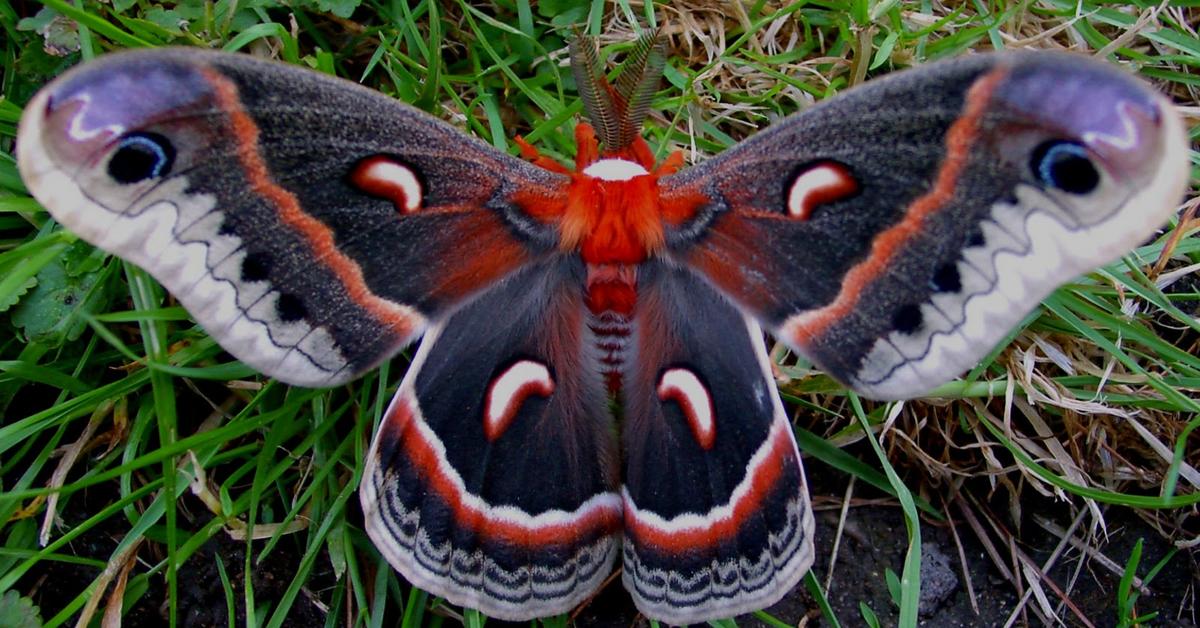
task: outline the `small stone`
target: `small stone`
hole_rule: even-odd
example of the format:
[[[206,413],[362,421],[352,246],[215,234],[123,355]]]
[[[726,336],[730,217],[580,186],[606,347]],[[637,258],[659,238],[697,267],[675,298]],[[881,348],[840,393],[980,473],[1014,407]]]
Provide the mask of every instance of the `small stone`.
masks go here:
[[[921,572],[921,589],[919,603],[919,615],[923,618],[929,618],[948,600],[959,587],[959,581],[951,565],[949,557],[935,544],[927,544],[922,547]]]

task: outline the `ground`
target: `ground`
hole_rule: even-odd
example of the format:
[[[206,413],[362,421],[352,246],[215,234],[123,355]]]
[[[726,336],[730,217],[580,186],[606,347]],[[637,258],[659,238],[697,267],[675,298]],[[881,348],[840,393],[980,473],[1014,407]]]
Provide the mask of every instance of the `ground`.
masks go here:
[[[900,572],[908,546],[901,509],[892,497],[871,488],[856,487],[843,523],[839,523],[846,491],[846,475],[817,461],[806,464],[817,514],[815,544],[818,553],[813,572],[826,590],[829,603],[843,627],[863,624],[863,605],[869,606],[883,626],[896,625],[897,609],[885,572]],[[922,579],[921,626],[1008,626],[1019,599],[1013,584],[997,567],[960,514],[953,524],[926,518],[922,524]],[[179,625],[188,628],[225,625],[231,610],[237,626],[246,622],[243,598],[229,595],[221,581],[242,582],[246,545],[221,532],[213,536],[180,570],[177,615]],[[1049,604],[1068,626],[1118,626],[1113,600],[1121,577],[1091,555],[1069,548],[1045,576],[1068,594],[1069,608],[1050,590]],[[1200,571],[1194,552],[1175,552],[1138,600],[1137,615],[1157,614],[1150,626],[1194,626],[1199,615],[1196,600]],[[17,590],[29,592],[42,609],[62,608],[97,576],[100,569],[60,562],[44,562],[18,582]],[[1122,564],[1139,538],[1143,543],[1142,565],[1156,565],[1171,548],[1130,509],[1112,508],[1105,513],[1110,528],[1107,540],[1093,549]],[[571,615],[576,625],[584,627],[646,626],[615,575],[597,597]],[[302,557],[290,543],[282,543],[263,560],[254,560],[250,577],[258,603],[277,603]],[[326,554],[286,616],[286,626],[326,626],[333,573]],[[767,612],[793,625],[817,626],[830,625],[802,584]],[[1021,522],[1020,550],[1033,565],[1044,566],[1062,539],[1031,518]],[[165,619],[166,589],[158,579],[124,618],[125,627],[159,627]],[[113,525],[92,530],[70,546],[71,555],[105,560],[115,548],[121,526]],[[1071,525],[1072,512],[1066,503],[1042,499],[1026,505],[1028,511],[1064,530]],[[1016,625],[1039,625],[1044,622],[1035,610],[1037,599],[1030,599],[1015,618]],[[429,615],[461,620],[457,608],[434,608]],[[753,615],[736,618],[739,626],[772,625]],[[840,528],[841,534],[832,578],[830,574],[831,555]],[[184,509],[201,509],[197,499],[184,496]],[[91,502],[86,493],[79,509],[87,509]],[[974,593],[974,602],[967,589],[964,568]],[[104,491],[96,491],[96,503],[102,503]],[[66,514],[68,522],[84,512]],[[489,626],[506,624],[489,619]]]

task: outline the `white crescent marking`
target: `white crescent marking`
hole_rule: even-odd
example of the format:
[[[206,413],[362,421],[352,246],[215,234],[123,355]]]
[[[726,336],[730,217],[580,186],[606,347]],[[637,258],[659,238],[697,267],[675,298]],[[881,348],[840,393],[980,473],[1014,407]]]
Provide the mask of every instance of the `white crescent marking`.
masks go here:
[[[554,383],[547,367],[543,364],[527,359],[514,363],[492,381],[486,398],[484,416],[484,430],[488,440],[495,440],[504,432],[513,419],[524,400],[531,394],[537,394],[544,397],[550,395],[554,389]]]
[[[715,436],[714,411],[711,398],[705,386],[693,372],[683,368],[672,368],[665,371],[661,377],[657,391],[660,401],[674,400],[679,404],[697,442],[706,451],[712,447]]]
[[[392,566],[413,584],[457,604],[482,610],[488,615],[512,621],[526,621],[530,618],[564,613],[591,597],[608,575],[619,550],[618,542],[610,535],[582,548],[565,564],[547,565],[534,562],[516,574],[499,569],[490,557],[446,544],[433,545],[420,525],[420,511],[408,509],[390,490],[389,463],[379,460],[384,423],[373,438],[359,490],[365,528],[372,541]],[[435,326],[427,332],[385,416],[389,418],[400,404],[408,407],[413,425],[412,437],[421,439],[434,451],[436,469],[451,481],[452,489],[463,506],[487,520],[533,531],[567,525],[606,512],[620,516],[622,505],[620,494],[609,492],[593,495],[572,511],[549,510],[533,515],[511,505],[495,506],[467,490],[464,480],[448,461],[446,448],[425,420],[415,394],[415,380],[443,328]],[[532,588],[534,598],[516,604],[505,598],[527,593]],[[471,569],[478,569],[477,586],[462,585]]]
[[[621,493],[627,520],[667,533],[685,533],[695,530],[707,530],[734,516],[738,504],[753,492],[755,479],[780,459],[770,455],[778,446],[776,439],[784,438],[800,473],[799,491],[788,505],[788,528],[776,532],[770,549],[757,556],[744,556],[737,562],[713,563],[711,567],[697,570],[693,578],[684,581],[680,572],[643,565],[631,544],[625,546],[625,561],[622,579],[639,609],[648,616],[673,624],[690,624],[716,617],[732,617],[769,606],[791,591],[810,567],[815,557],[813,539],[815,525],[800,457],[781,399],[773,384],[773,372],[761,338],[761,329],[753,319],[743,315],[745,330],[754,340],[754,351],[764,385],[772,387],[770,395],[774,418],[768,437],[750,458],[743,478],[731,493],[729,502],[715,505],[705,513],[686,512],[667,519],[653,512],[640,510],[626,488]]]
[[[423,195],[420,183],[415,174],[411,169],[390,159],[374,159],[361,171],[360,175],[363,179],[363,183],[368,183],[383,188],[397,189],[403,193],[404,201],[402,209],[403,213],[411,213],[418,210],[423,200]]]
[[[813,166],[795,178],[790,189],[787,208],[790,217],[803,220],[808,218],[816,205],[833,197],[839,197],[854,190],[856,186],[855,182],[841,167],[828,163],[822,163]]]

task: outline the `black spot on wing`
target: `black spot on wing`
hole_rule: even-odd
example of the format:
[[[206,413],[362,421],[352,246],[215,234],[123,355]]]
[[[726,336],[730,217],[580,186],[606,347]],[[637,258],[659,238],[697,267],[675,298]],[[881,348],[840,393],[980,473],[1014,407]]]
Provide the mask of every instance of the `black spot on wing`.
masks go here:
[[[302,300],[297,296],[293,294],[284,293],[280,295],[276,304],[276,310],[281,320],[288,323],[295,322],[306,318],[307,314],[307,309]]]
[[[919,330],[923,322],[923,316],[918,305],[912,304],[907,304],[899,308],[894,314],[892,322],[894,329],[904,334],[911,334]]]
[[[961,291],[962,287],[961,277],[956,262],[951,262],[943,265],[936,270],[931,282],[931,287],[937,292],[945,293],[948,292],[957,292]]]
[[[248,282],[252,282],[263,281],[269,279],[271,266],[271,256],[265,252],[259,251],[249,253],[243,260],[241,270],[241,280]]]
[[[966,239],[966,247],[980,247],[986,245],[986,239],[983,233],[981,224],[976,223],[972,225]]]

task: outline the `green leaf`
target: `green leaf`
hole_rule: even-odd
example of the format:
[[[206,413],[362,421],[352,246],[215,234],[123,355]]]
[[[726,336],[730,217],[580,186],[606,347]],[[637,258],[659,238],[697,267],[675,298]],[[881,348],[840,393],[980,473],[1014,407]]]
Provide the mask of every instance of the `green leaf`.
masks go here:
[[[879,628],[881,625],[877,616],[867,603],[863,601],[859,601],[859,608],[865,624],[871,628]]]
[[[893,602],[900,607],[901,596],[902,590],[899,576],[890,568],[885,568],[885,579],[888,590]]]
[[[47,7],[43,7],[34,17],[22,19],[17,25],[17,29],[37,32],[44,37],[44,49],[52,55],[61,57],[80,51],[80,37],[78,24]]]
[[[557,19],[567,14],[583,16],[587,13],[590,3],[586,0],[543,0],[537,3],[537,13],[543,17]]]
[[[918,618],[918,606],[921,586],[920,575],[921,549],[920,523],[913,497],[911,492],[899,477],[890,463],[879,441],[871,430],[860,400],[856,395],[850,394],[850,400],[856,419],[864,431],[871,435],[867,440],[876,454],[889,481],[895,490],[903,511],[909,543],[901,576],[897,578],[896,574],[889,569],[887,573],[888,586],[892,596],[899,606],[899,624],[903,626],[916,626]]]
[[[23,18],[17,23],[16,30],[23,31],[41,32],[48,28],[51,23],[58,14],[51,9],[43,6],[34,16]]]
[[[1136,576],[1137,569],[1140,562],[1143,546],[1143,539],[1139,538],[1135,544],[1127,561],[1121,578],[1119,582],[1117,594],[1117,615],[1118,626],[1131,626],[1135,620],[1135,606],[1138,595],[1132,589],[1132,583]]]
[[[103,269],[90,267],[88,255],[80,252],[80,247],[92,248],[78,241],[62,255],[53,259],[40,270],[34,279],[36,285],[21,297],[12,314],[12,323],[23,330],[27,342],[56,347],[78,338],[86,328],[89,315],[105,309],[109,298],[101,285],[107,274]]]
[[[870,64],[868,69],[874,70],[885,64],[889,60],[901,33],[894,31],[889,34],[879,46]]]
[[[15,285],[11,291],[6,291],[0,294],[0,312],[5,312],[19,302],[31,289],[37,285],[38,281],[36,277],[29,277],[22,283]]]
[[[343,521],[335,521],[326,541],[326,547],[335,577],[341,579],[347,568],[347,562],[346,553],[347,549],[346,536],[346,529]]]
[[[317,0],[316,5],[320,10],[332,13],[337,16],[343,18],[349,18],[356,8],[361,4],[360,0]]]
[[[811,569],[804,577],[804,584],[811,597],[816,601],[817,607],[821,610],[822,616],[831,628],[841,628],[842,625],[831,605],[826,594],[816,576]]]
[[[39,628],[43,625],[38,607],[28,598],[21,596],[17,591],[6,591],[0,598],[0,628]]]
[[[149,10],[145,14],[145,20],[174,35],[178,36],[183,34],[190,24],[189,20],[182,15],[179,11],[172,9],[166,9],[157,8]]]

